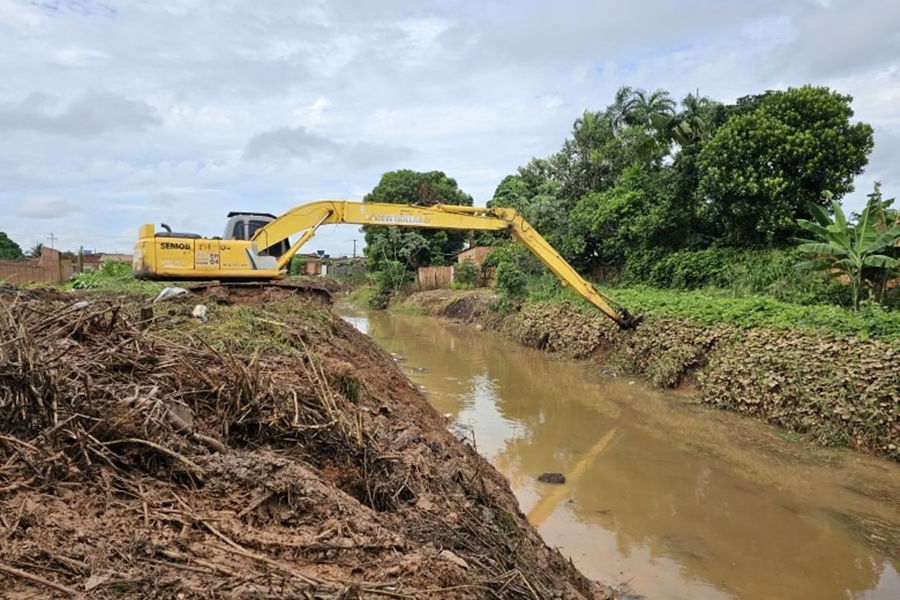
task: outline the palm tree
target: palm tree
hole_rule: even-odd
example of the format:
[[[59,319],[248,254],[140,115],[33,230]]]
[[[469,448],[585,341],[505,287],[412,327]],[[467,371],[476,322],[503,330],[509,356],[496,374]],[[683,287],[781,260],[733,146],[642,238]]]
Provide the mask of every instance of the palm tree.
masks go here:
[[[630,124],[634,125],[639,124],[643,125],[653,132],[664,131],[671,119],[675,114],[675,102],[667,91],[659,89],[649,93],[642,89],[638,89],[633,91],[633,107],[630,117]]]
[[[719,104],[709,98],[700,96],[699,89],[696,94],[689,94],[681,101],[682,109],[672,120],[669,129],[671,139],[683,147],[705,140],[710,135],[712,126],[711,121],[711,111]]]
[[[614,133],[617,133],[628,126],[635,104],[635,90],[629,86],[622,86],[616,93],[613,103],[606,110],[606,115]]]
[[[576,144],[581,147],[590,149],[598,145],[600,132],[599,129],[602,125],[602,120],[600,114],[585,110],[582,116],[577,119],[573,125],[573,134]]]

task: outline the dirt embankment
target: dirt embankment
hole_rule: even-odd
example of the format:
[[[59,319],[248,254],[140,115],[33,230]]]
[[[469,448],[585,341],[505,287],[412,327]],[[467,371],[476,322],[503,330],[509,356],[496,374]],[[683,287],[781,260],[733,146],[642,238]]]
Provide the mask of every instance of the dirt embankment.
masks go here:
[[[621,331],[603,315],[586,315],[565,304],[532,304],[511,315],[500,315],[488,309],[490,293],[440,290],[412,295],[406,302],[423,307],[430,314],[484,324],[523,344],[573,358],[588,359],[635,374],[662,388],[681,388],[701,402],[752,416],[804,435],[821,445],[850,447],[900,461],[900,345],[893,342],[761,329],[743,330],[728,326],[707,327],[670,319],[649,317],[636,331]]]
[[[506,481],[470,447],[450,436],[442,419],[380,348],[318,303],[287,291],[267,292],[265,308],[254,306],[255,293],[208,290],[206,297],[181,297],[156,305],[151,320],[136,299],[6,290],[0,297],[0,588],[9,600],[51,597],[120,598],[348,599],[357,598],[607,598],[609,591],[584,579],[559,552],[548,549],[522,515]],[[205,322],[190,316],[198,301],[208,305]]]

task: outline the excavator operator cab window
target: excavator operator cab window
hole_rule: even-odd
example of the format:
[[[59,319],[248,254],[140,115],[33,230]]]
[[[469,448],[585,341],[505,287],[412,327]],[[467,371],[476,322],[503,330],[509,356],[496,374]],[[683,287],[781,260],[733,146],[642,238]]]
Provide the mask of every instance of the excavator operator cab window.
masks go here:
[[[280,257],[290,249],[290,243],[288,238],[285,238],[259,254],[264,255]],[[257,231],[269,223],[271,220],[263,220],[253,219],[248,221],[248,235],[246,239],[251,239]]]
[[[250,240],[260,228],[265,226],[276,218],[274,215],[262,213],[233,212],[228,214],[229,220],[226,226],[225,237],[227,239]],[[266,250],[259,254],[263,255],[279,257],[290,250],[290,240],[286,238],[271,246]]]

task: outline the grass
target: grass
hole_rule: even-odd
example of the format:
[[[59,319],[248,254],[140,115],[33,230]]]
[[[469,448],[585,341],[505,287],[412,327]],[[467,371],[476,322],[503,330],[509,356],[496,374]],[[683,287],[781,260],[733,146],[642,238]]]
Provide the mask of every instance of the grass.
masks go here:
[[[741,328],[762,327],[779,330],[792,330],[797,329],[857,336],[863,338],[900,339],[900,312],[886,310],[877,305],[866,305],[859,312],[833,305],[800,305],[778,301],[770,297],[755,295],[736,298],[729,292],[714,289],[687,291],[664,290],[642,287],[616,288],[611,293],[616,301],[634,311],[641,311],[648,315],[688,318],[702,325],[730,324]]]
[[[688,319],[698,324],[709,326],[723,324],[746,328],[767,328],[777,330],[799,330],[878,339],[900,339],[900,311],[886,309],[874,304],[866,304],[858,311],[834,305],[803,305],[780,301],[765,295],[736,295],[734,291],[715,288],[692,290],[657,289],[645,286],[632,286],[603,289],[617,305],[627,307],[631,313],[643,313],[647,317],[664,317]],[[552,302],[568,301],[587,314],[596,314],[597,309],[554,280],[544,278],[530,282],[528,302]]]
[[[160,282],[143,281],[135,278],[132,272],[132,266],[129,262],[117,261],[103,261],[98,269],[87,269],[83,272],[74,274],[71,279],[63,285],[63,289],[94,290],[101,290],[116,293],[141,294],[156,294],[168,284]]]

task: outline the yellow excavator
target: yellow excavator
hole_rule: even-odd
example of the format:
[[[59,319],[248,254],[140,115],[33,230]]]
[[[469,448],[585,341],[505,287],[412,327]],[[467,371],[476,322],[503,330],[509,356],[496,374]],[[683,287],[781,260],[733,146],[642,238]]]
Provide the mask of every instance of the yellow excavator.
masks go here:
[[[165,231],[157,232],[152,224],[141,225],[134,249],[133,271],[136,278],[152,280],[202,280],[263,281],[285,278],[292,257],[315,233],[318,227],[328,224],[349,224],[485,231],[508,231],[535,255],[564,283],[580,296],[595,306],[624,329],[634,329],[642,319],[642,315],[632,315],[623,307],[613,310],[613,301],[580,276],[518,212],[510,208],[482,208],[440,204],[426,207],[397,204],[366,203],[338,200],[324,200],[298,206],[279,216],[266,213],[242,212],[229,213],[224,237],[206,238],[196,234],[175,232],[163,223]],[[300,237],[291,245],[289,237],[299,233]]]

